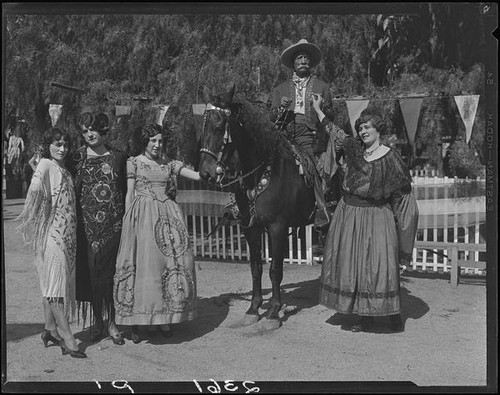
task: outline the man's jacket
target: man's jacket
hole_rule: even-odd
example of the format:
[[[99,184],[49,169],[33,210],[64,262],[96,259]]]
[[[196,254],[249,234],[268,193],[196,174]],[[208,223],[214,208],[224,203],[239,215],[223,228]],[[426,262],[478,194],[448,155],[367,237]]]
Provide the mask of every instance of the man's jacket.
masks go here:
[[[312,75],[306,87],[305,100],[305,117],[307,126],[318,133],[315,152],[317,151],[320,153],[326,149],[327,137],[320,125],[317,115],[313,108],[311,103],[312,99],[312,94],[320,94],[323,98],[323,111],[326,116],[323,123],[333,119],[331,96],[329,87],[326,83]],[[293,111],[295,104],[295,84],[291,78],[276,87],[273,91],[273,95],[271,107],[270,118],[271,122],[276,122],[285,110]],[[288,107],[284,109],[280,107],[282,96],[290,97],[292,100]]]

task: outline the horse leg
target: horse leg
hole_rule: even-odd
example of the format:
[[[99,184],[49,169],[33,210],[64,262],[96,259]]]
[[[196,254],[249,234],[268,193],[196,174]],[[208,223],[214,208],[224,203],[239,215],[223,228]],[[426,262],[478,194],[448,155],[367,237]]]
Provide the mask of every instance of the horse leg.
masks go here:
[[[234,327],[249,326],[259,321],[259,309],[263,302],[261,281],[262,277],[262,263],[261,259],[262,233],[260,228],[254,226],[245,230],[245,237],[248,243],[250,251],[250,262],[252,278],[252,296],[250,308],[246,312],[242,320],[231,326]]]
[[[263,329],[268,330],[277,329],[281,324],[279,317],[279,312],[281,308],[281,298],[280,287],[283,276],[283,268],[284,250],[287,238],[287,227],[280,224],[271,227],[269,231],[272,245],[272,261],[270,265],[269,274],[272,285],[272,298],[266,316],[266,320],[263,321]]]

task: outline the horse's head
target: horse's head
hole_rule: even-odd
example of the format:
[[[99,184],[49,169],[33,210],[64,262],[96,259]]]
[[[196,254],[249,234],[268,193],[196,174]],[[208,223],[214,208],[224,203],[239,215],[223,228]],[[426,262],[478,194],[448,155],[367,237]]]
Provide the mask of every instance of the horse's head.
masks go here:
[[[225,93],[222,97],[215,97],[205,87],[204,92],[204,100],[206,104],[206,108],[203,117],[203,123],[200,141],[201,148],[200,152],[199,171],[202,178],[209,183],[216,183],[221,184],[229,169],[229,162],[234,152],[231,142],[231,132],[230,128],[231,106],[232,99],[234,92],[234,85],[230,85],[227,89]]]

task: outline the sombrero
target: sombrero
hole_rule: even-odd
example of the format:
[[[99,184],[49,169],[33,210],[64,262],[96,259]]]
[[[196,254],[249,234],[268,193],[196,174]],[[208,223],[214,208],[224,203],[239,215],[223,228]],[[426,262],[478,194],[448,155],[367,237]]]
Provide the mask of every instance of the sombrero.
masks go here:
[[[283,51],[281,55],[281,60],[284,65],[292,69],[294,68],[294,55],[299,51],[306,51],[310,56],[311,63],[311,67],[316,66],[320,62],[322,55],[320,49],[314,44],[310,43],[305,39],[300,39],[297,43],[290,46]]]

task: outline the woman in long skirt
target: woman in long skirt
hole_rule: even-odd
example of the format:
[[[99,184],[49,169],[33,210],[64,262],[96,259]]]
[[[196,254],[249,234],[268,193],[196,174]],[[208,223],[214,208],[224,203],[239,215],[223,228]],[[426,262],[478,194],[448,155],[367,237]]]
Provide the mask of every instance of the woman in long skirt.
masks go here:
[[[382,117],[366,110],[355,123],[357,136],[349,137],[341,132],[337,137],[337,149],[343,149],[345,162],[344,170],[343,195],[333,215],[325,242],[324,258],[321,276],[320,303],[343,314],[356,314],[360,317],[351,330],[355,332],[366,331],[374,321],[374,317],[389,317],[391,331],[398,332],[405,330],[401,315],[401,302],[399,264],[410,262],[417,228],[419,211],[411,186],[411,176],[399,153],[394,149],[382,144],[380,136],[384,134],[386,127]],[[319,109],[319,100],[315,100],[315,109]]]
[[[78,224],[77,282],[76,296],[79,303],[83,307],[80,311],[85,323],[88,305],[91,304],[91,341],[98,341],[109,334],[114,344],[123,345],[124,340],[115,323],[115,314],[113,300],[113,281],[125,207],[126,179],[126,154],[107,147],[104,139],[109,128],[108,124],[109,120],[105,114],[83,113],[79,121],[85,145],[73,154],[72,168],[75,178],[77,198]]]
[[[117,324],[132,326],[132,340],[136,343],[140,342],[139,326],[151,326],[156,329],[158,325],[164,336],[168,337],[172,335],[169,324],[192,320],[196,313],[196,280],[193,253],[190,247],[189,236],[181,209],[170,194],[176,176],[181,176],[195,180],[200,180],[199,173],[185,167],[181,161],[162,159],[163,135],[163,128],[151,123],[140,130],[140,142],[143,154],[127,159],[127,180],[126,210],[118,256],[114,286],[114,299]]]

